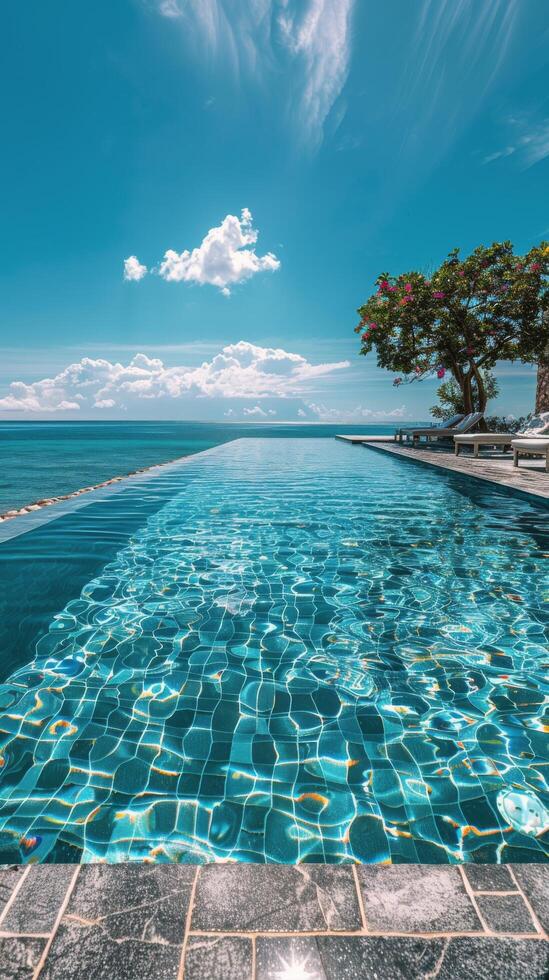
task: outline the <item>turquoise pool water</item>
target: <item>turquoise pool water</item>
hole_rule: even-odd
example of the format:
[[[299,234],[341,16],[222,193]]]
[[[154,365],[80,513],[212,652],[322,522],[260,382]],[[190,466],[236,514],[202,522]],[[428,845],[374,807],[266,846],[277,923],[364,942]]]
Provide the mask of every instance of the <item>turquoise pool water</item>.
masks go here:
[[[548,511],[474,483],[331,440],[245,439],[215,448],[118,494],[1,545],[6,649],[10,651],[0,695],[0,861],[352,861],[379,862],[538,861],[547,859],[547,805],[548,721],[544,716],[549,640]],[[36,579],[50,585],[31,622],[20,627],[17,600]]]
[[[186,422],[146,422],[142,421],[108,422],[49,421],[19,422],[0,420],[0,514],[48,497],[64,495],[111,478],[191,454],[243,437],[275,438],[289,435],[293,438],[328,437],[338,432],[382,434],[395,432],[395,425],[277,424]]]

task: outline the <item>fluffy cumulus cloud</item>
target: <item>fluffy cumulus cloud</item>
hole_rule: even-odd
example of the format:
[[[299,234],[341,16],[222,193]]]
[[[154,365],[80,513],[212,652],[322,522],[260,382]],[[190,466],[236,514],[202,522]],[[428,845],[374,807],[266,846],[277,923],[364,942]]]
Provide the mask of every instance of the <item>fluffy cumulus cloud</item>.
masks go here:
[[[244,408],[242,413],[246,416],[251,417],[269,418],[267,417],[276,415],[276,411],[272,409],[264,410],[260,405],[256,405],[251,408]]]
[[[135,255],[132,255],[124,260],[124,279],[127,281],[140,281],[147,273],[147,269],[146,265],[141,264]]]
[[[313,148],[322,141],[325,122],[341,92],[348,75],[351,41],[351,22],[355,0],[241,0],[237,3],[231,0],[157,0],[159,13],[172,20],[182,19],[186,42],[201,53],[201,62],[216,62],[239,82],[242,75],[263,86],[275,81],[277,93],[286,99],[289,113],[298,125],[300,133]],[[204,50],[209,54],[209,59],[203,57]]]
[[[273,253],[269,252],[262,256],[257,255],[254,247],[259,234],[253,226],[251,212],[246,207],[239,218],[233,215],[227,215],[219,226],[210,229],[199,247],[179,253],[171,249],[166,252],[157,273],[168,282],[193,282],[201,285],[210,284],[221,289],[224,294],[228,294],[230,285],[246,281],[261,271],[276,271],[280,266],[280,262]]]
[[[243,208],[240,218],[230,214],[225,217],[219,226],[210,229],[199,246],[179,253],[172,249],[168,249],[159,265],[151,270],[166,281],[195,283],[200,285],[209,284],[219,288],[224,295],[229,295],[231,286],[244,282],[260,272],[275,271],[280,268],[280,260],[270,251],[260,257],[255,250],[259,232],[253,226],[252,214],[248,208]],[[128,281],[139,281],[147,274],[147,267],[139,262],[136,256],[132,255],[124,261],[124,279]]]
[[[261,407],[260,400],[271,398],[286,399],[300,397],[313,390],[317,380],[350,366],[348,361],[313,364],[300,355],[277,348],[260,347],[245,341],[226,346],[210,360],[193,367],[179,366],[168,367],[159,359],[138,353],[127,364],[86,357],[70,365],[53,378],[47,378],[28,384],[18,381],[12,382],[5,397],[0,398],[0,411],[41,413],[100,410],[124,410],[148,401],[186,398],[253,399],[254,404],[248,408],[247,415],[261,417],[276,414],[276,409]]]

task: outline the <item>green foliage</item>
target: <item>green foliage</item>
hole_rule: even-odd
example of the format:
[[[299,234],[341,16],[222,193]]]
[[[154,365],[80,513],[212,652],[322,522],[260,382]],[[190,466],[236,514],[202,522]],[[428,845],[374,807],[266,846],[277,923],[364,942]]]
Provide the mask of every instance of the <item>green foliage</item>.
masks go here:
[[[465,408],[462,390],[452,377],[448,380],[442,383],[436,391],[440,403],[430,408],[430,414],[435,418],[442,420],[452,415],[459,413],[465,414]],[[491,372],[483,371],[482,376],[487,401],[497,397],[499,390],[498,383]],[[475,377],[473,378],[472,391],[473,411],[478,411],[480,402],[478,388]]]
[[[489,432],[507,432],[514,433],[523,431],[528,422],[528,417],[510,418],[499,416],[490,416],[486,418],[487,428]]]
[[[475,397],[480,411],[485,409],[488,395],[482,375],[502,359],[538,362],[549,341],[549,318],[543,314],[549,309],[549,244],[545,241],[522,256],[516,256],[509,241],[476,248],[467,258],[462,259],[456,248],[430,278],[417,271],[395,276],[383,272],[376,281],[377,291],[359,308],[360,322],[354,330],[361,335],[361,354],[366,355],[375,348],[379,367],[400,373],[393,383],[397,385],[437,375],[441,380],[449,373],[461,391],[464,411],[472,411]]]

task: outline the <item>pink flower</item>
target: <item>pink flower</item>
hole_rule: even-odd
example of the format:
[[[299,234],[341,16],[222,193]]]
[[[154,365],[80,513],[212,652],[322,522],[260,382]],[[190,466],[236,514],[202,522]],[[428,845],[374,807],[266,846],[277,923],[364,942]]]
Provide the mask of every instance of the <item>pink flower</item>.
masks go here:
[[[388,286],[388,291],[391,292],[395,292],[397,289],[397,287],[395,286]]]
[[[425,280],[425,285],[427,286],[431,285],[431,284],[430,280],[425,279],[427,280]]]
[[[540,263],[533,263],[530,267],[531,271],[537,272],[538,271],[542,268],[541,267]]]
[[[446,373],[444,368],[443,367],[439,367],[437,371],[437,378],[441,379],[444,378],[445,374]]]
[[[386,289],[389,287],[389,283],[388,280],[382,280],[380,284],[379,285],[380,289]]]
[[[406,283],[404,288],[407,293],[411,293],[412,291],[412,286],[410,283]]]
[[[371,322],[369,325],[370,330],[375,329],[377,329],[377,325],[375,322]]]
[[[433,297],[437,299],[444,299],[445,297],[445,293],[441,291],[437,291],[433,292]]]
[[[462,270],[460,270],[458,274],[459,274],[460,277],[464,277],[465,276],[465,272]]]
[[[370,335],[368,332],[362,335],[362,341],[365,342],[369,341],[370,337]]]

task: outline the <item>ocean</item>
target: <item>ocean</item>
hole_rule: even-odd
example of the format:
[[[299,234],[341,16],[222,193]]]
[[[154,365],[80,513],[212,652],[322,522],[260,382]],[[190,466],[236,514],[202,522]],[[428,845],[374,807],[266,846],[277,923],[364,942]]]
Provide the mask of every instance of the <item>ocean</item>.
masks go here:
[[[25,506],[43,498],[67,494],[86,486],[95,485],[116,476],[198,452],[240,437],[276,438],[281,437],[303,438],[332,436],[339,432],[349,434],[392,434],[396,425],[286,424],[216,423],[204,422],[116,422],[40,421],[36,422],[2,421],[0,425],[0,513]]]

